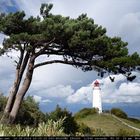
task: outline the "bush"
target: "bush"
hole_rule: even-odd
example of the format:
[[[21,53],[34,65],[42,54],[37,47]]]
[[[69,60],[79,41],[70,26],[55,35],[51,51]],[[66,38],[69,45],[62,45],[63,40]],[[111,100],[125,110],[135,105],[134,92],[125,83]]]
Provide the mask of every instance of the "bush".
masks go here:
[[[136,136],[136,135],[135,131],[129,131],[124,129],[120,129],[117,133],[116,136]]]
[[[46,122],[46,118],[45,114],[41,112],[39,108],[39,104],[35,102],[35,101],[32,96],[29,96],[25,99],[24,99],[22,103],[19,111],[15,121],[15,124],[28,125],[32,125],[36,126],[39,124],[37,123]],[[2,117],[4,109],[6,104],[7,98],[1,94],[0,95],[0,118]]]
[[[46,118],[45,114],[41,112],[39,108],[39,104],[35,102],[35,101],[32,96],[29,96],[25,99],[24,100],[21,106],[15,122],[17,123],[15,124],[28,125],[32,125],[36,126],[40,123],[42,122],[46,122]]]
[[[78,130],[78,125],[73,116],[72,117],[72,113],[66,110],[68,109],[65,108],[63,109],[58,106],[60,105],[57,105],[55,110],[49,114],[47,114],[48,119],[53,119],[51,120],[57,121],[58,119],[66,117],[64,121],[62,127],[63,125],[64,131],[64,133],[69,134],[75,134]]]
[[[96,136],[105,136],[106,135],[104,131],[101,129],[94,129],[93,131],[93,135]]]
[[[63,136],[67,134],[64,134],[62,125],[65,118],[61,119],[60,119],[56,121],[56,122],[52,120],[48,120],[47,123],[39,123],[38,127],[35,128],[31,127],[28,126],[23,128],[21,125],[16,125],[8,126],[0,124],[0,136]]]
[[[110,113],[110,110],[103,110],[103,113]]]
[[[118,117],[122,118],[127,119],[127,114],[125,112],[118,108],[112,108],[111,111],[111,113]]]
[[[82,135],[92,135],[93,133],[90,127],[89,127],[83,123],[79,124],[79,127],[78,132]]]
[[[76,113],[74,117],[77,118],[83,118],[88,116],[86,115],[90,115],[97,114],[98,113],[98,109],[94,108],[85,108],[81,110],[77,113]]]
[[[140,120],[135,118],[129,118],[127,119],[135,123],[140,123]]]

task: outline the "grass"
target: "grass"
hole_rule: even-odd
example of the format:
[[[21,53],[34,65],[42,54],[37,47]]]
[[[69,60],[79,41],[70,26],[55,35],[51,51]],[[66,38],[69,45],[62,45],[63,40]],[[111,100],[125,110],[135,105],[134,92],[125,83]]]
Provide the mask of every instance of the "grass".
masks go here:
[[[134,123],[133,121],[125,119],[121,119],[120,117],[121,120],[131,125],[140,129],[140,122],[138,122]]]
[[[119,134],[117,133],[123,132],[119,130],[123,130],[126,132],[124,133],[131,132],[130,134],[140,135],[140,132],[133,130],[133,129],[126,126],[114,118],[109,114],[92,114],[94,115],[89,115],[84,118],[80,118],[76,120],[80,123],[81,123],[81,122],[85,124],[91,128],[91,129],[96,130],[100,130],[104,132],[106,134],[104,135],[110,136],[114,136]],[[140,126],[140,124],[137,124],[133,122],[123,119],[124,120],[129,124],[133,126],[135,126],[139,128]]]
[[[8,126],[0,124],[0,136],[63,136],[67,134],[64,134],[62,125],[65,118],[64,119],[60,119],[57,121],[56,122],[52,120],[48,120],[48,122],[46,123],[41,123],[35,128],[27,126],[23,128],[21,125],[18,125]]]
[[[91,134],[95,136],[140,136],[140,132],[137,131],[130,128],[114,118],[112,115],[105,113],[107,114],[91,114],[81,118],[76,118],[76,121],[83,126],[81,127],[82,131],[77,132],[76,135],[79,136],[83,136],[84,134],[83,130],[84,131],[86,131],[87,134]],[[63,130],[64,130],[62,126],[63,122],[64,122],[65,118],[57,121],[50,120],[49,119],[47,123],[41,123],[37,126],[39,127],[28,127],[30,126],[23,127],[19,125],[15,125],[11,126],[0,125],[0,136],[66,136],[66,135]],[[135,127],[140,128],[140,122],[138,121],[135,122],[130,120],[119,118],[128,124]],[[90,131],[91,128],[91,133]]]

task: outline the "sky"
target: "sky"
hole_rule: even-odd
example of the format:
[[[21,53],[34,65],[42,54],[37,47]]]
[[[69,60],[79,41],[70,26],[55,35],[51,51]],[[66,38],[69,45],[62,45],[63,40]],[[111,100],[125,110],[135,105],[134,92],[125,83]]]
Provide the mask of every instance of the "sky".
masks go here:
[[[109,109],[115,107],[119,107],[123,109],[130,115],[140,116],[140,110],[139,112],[140,102],[140,75],[137,71],[133,73],[138,77],[132,82],[128,82],[123,75],[115,75],[115,81],[113,84],[109,79],[107,75],[103,78],[98,77],[96,72],[92,71],[88,72],[84,72],[71,66],[64,65],[60,64],[54,64],[45,66],[35,70],[32,83],[27,95],[31,95],[35,97],[33,98],[40,103],[40,107],[44,112],[53,110],[58,103],[62,107],[66,107],[69,111],[75,112],[85,107],[92,108],[92,95],[93,89],[91,83],[97,79],[100,81],[102,96],[103,109]],[[131,54],[136,51],[140,54],[140,46],[139,48],[140,40],[140,0],[75,0],[24,0],[0,0],[0,12],[14,12],[18,10],[25,11],[27,17],[31,16],[31,15],[35,16],[39,15],[39,10],[41,3],[53,3],[53,8],[51,12],[54,14],[60,14],[64,16],[69,16],[74,19],[83,13],[87,13],[88,17],[93,18],[96,24],[101,25],[107,29],[107,35],[112,37],[114,36],[118,36],[122,38],[122,40],[128,42],[128,47],[130,55]],[[14,79],[15,73],[15,68],[13,60],[3,55],[0,59],[0,90],[3,94],[7,96]],[[0,33],[0,41],[1,47],[4,36]],[[13,57],[16,57],[15,53]]]

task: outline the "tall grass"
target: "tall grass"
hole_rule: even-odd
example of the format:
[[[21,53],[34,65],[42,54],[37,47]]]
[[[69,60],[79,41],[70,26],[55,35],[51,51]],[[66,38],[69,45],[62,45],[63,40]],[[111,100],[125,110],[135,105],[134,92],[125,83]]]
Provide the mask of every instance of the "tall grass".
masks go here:
[[[63,130],[64,130],[62,126],[65,119],[65,118],[62,119],[57,120],[59,121],[48,120],[47,124],[46,122],[45,124],[44,122],[39,124],[38,127],[35,128],[31,127],[28,126],[24,128],[20,125],[15,125],[14,127],[10,126],[5,126],[7,125],[0,124],[0,136],[63,136],[67,134],[64,134]]]

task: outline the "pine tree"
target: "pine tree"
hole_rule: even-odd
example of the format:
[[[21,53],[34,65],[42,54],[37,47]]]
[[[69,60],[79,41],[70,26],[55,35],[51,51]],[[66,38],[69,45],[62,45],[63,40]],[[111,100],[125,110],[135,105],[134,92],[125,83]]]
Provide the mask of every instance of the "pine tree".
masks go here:
[[[120,37],[108,37],[106,34],[106,29],[96,24],[92,18],[88,18],[86,14],[81,14],[78,18],[74,19],[60,15],[53,15],[50,11],[54,5],[51,4],[42,4],[40,10],[40,14],[43,18],[30,16],[32,17],[27,18],[24,12],[19,12],[7,14],[0,14],[0,32],[9,37],[5,38],[3,42],[3,47],[0,51],[0,55],[5,54],[14,50],[20,52],[19,60],[15,61],[16,65],[16,71],[15,80],[11,89],[1,122],[6,123],[14,123],[16,117],[22,101],[31,84],[34,70],[44,65],[58,63],[71,65],[77,68],[80,68],[84,71],[94,70],[98,72],[101,77],[104,75],[104,72],[120,73],[124,74],[128,77],[131,77],[126,74],[140,64],[140,59],[138,54],[136,53],[132,55],[128,55],[127,43],[122,41]],[[59,56],[52,60],[47,60],[42,62],[36,63],[37,58],[43,55],[49,57],[53,55]],[[130,80],[134,80],[133,76]]]

